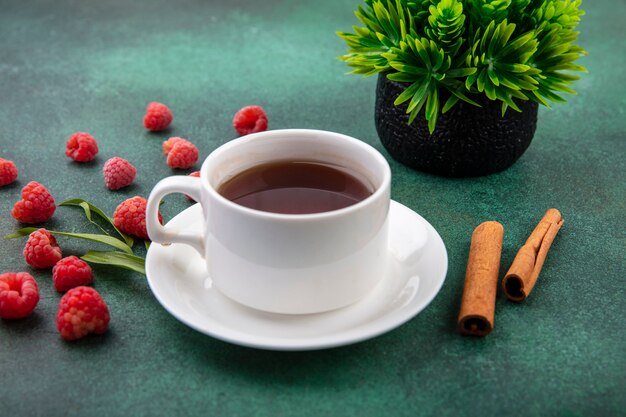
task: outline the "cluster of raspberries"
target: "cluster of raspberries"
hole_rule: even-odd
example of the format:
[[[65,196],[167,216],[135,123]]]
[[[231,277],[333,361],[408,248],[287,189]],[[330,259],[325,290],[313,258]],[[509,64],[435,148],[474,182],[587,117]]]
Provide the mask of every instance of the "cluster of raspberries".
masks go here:
[[[61,298],[56,318],[57,329],[65,340],[77,340],[91,333],[98,334],[106,332],[110,318],[108,307],[98,292],[93,288],[82,285],[73,285]],[[0,275],[0,317],[8,320],[25,318],[31,315],[39,301],[40,297],[38,285],[32,275],[26,272],[7,272]],[[68,257],[60,260],[54,268],[55,288],[58,282],[67,284],[87,280],[83,277],[88,276],[91,283],[91,270],[87,264],[75,257]]]
[[[93,272],[88,263],[75,256],[63,257],[62,251],[53,234],[44,228],[39,228],[30,234],[23,250],[24,261],[34,269],[42,270],[52,268],[53,287],[60,293],[67,292],[61,299],[56,319],[57,327],[62,337],[67,340],[75,340],[92,333],[99,334],[107,330],[110,316],[107,305],[96,290],[88,286],[93,283]],[[0,275],[0,319],[19,319],[31,316],[39,300],[39,288],[33,276],[26,272],[7,272]],[[22,190],[22,199],[16,203],[12,213],[15,218],[26,223],[36,223],[48,220],[55,210],[54,199],[45,186],[33,181]],[[145,220],[147,203],[146,199],[136,196],[125,200],[117,206],[113,218],[114,225],[124,233],[148,240]],[[159,222],[163,220],[159,212]]]
[[[75,256],[63,257],[62,251],[53,234],[44,228],[40,228],[30,234],[23,251],[24,261],[34,269],[52,269],[52,277],[55,289],[61,293],[68,291],[61,299],[56,320],[57,328],[64,339],[69,340],[79,339],[91,333],[100,334],[106,331],[109,321],[109,311],[105,302],[96,290],[87,286],[93,284],[93,272],[88,263]],[[39,288],[33,276],[26,272],[7,272],[0,275],[0,318],[9,319],[22,319],[32,314],[39,301]],[[146,229],[146,199],[136,196],[123,201],[116,209],[113,218],[114,225],[124,233],[145,239],[149,239]],[[47,194],[43,200],[50,199],[54,205],[52,197],[46,188],[34,182],[27,185],[28,191],[22,191],[23,201],[38,201],[38,192]],[[159,213],[159,221],[163,220]]]
[[[162,143],[167,165],[174,169],[188,169],[195,165],[199,157],[198,147],[188,140],[180,137],[172,137]],[[109,190],[117,190],[129,186],[135,179],[137,172],[136,168],[130,162],[123,158],[116,156],[107,160],[103,167],[103,174],[105,185]],[[254,105],[241,108],[235,115],[232,122],[233,127],[240,136],[267,130],[268,126],[268,118],[262,107]],[[65,154],[74,161],[83,163],[93,161],[99,152],[98,143],[92,135],[86,132],[75,132],[67,139]],[[166,105],[158,102],[150,102],[147,107],[143,122],[146,129],[153,132],[163,131],[169,127],[173,120],[173,113]],[[0,187],[13,183],[18,178],[18,169],[14,162],[0,157]],[[30,208],[27,204],[24,211],[31,212],[40,212],[40,210]],[[40,220],[32,217],[33,220],[28,222],[41,222],[47,219]],[[28,214],[24,214],[24,218],[28,218]]]
[[[60,300],[56,321],[57,329],[65,340],[75,340],[92,333],[99,334],[106,332],[110,318],[108,307],[99,293],[93,287],[93,271],[87,262],[75,256],[63,257],[61,249],[52,233],[44,228],[39,228],[30,234],[23,250],[24,259],[29,266],[39,270],[52,269],[53,284],[56,291],[64,294]],[[0,275],[0,318],[11,320],[26,318],[32,314],[40,299],[39,288],[33,276],[27,272],[5,272]],[[42,183],[31,181],[21,189],[21,199],[14,204],[11,214],[19,222],[33,224],[45,222],[52,217],[56,209],[55,201],[50,191]],[[149,239],[146,228],[146,198],[135,196],[120,203],[114,212],[113,223],[121,232],[143,239]],[[179,137],[172,137],[163,142],[163,151],[168,166],[174,169],[189,169],[197,163],[199,156],[198,148],[189,140]],[[117,190],[132,185],[137,173],[136,168],[126,159],[116,156],[105,161],[102,171],[106,187],[110,190]],[[238,111],[233,118],[233,127],[240,136],[267,130],[268,120],[265,111],[259,106],[247,106]],[[76,132],[67,139],[65,154],[74,161],[82,163],[93,161],[99,152],[98,143],[90,133]],[[165,104],[151,101],[148,105],[143,121],[145,128],[153,132],[163,131],[168,128],[173,120],[173,114]],[[18,168],[13,161],[0,158],[0,187],[14,183],[18,176]],[[199,177],[199,171],[193,171],[190,176]],[[159,212],[159,222],[163,221]]]
[[[53,234],[44,228],[39,228],[30,234],[22,253],[27,264],[35,269],[52,269],[53,287],[60,293],[67,292],[61,299],[56,320],[57,327],[62,337],[67,340],[79,339],[91,333],[100,334],[107,330],[109,319],[109,312],[106,304],[98,292],[89,286],[93,283],[93,272],[88,263],[75,256],[63,257],[61,248]],[[9,319],[22,319],[32,314],[39,300],[39,288],[33,276],[26,272],[7,272],[0,275],[0,318]],[[147,201],[143,197],[135,196],[124,201],[116,208],[113,218],[114,225],[124,233],[148,240],[145,221]],[[54,211],[54,201],[47,189],[38,183],[32,182],[22,192],[23,201],[50,200]],[[40,213],[35,212],[28,214],[32,217],[41,218],[45,217]],[[46,216],[51,208],[45,206]],[[159,212],[159,222],[163,220]],[[45,194],[43,198],[39,194]]]

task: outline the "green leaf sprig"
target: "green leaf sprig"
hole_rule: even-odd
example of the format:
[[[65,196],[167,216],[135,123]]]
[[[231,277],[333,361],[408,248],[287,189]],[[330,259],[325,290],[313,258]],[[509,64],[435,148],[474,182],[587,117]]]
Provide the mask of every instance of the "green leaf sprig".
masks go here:
[[[105,214],[102,210],[85,200],[76,198],[64,201],[58,206],[77,206],[82,208],[87,219],[93,224],[101,230],[104,234],[79,233],[48,230],[51,234],[95,242],[109,246],[117,250],[105,251],[95,251],[91,250],[81,256],[81,259],[91,263],[109,265],[135,271],[145,275],[145,259],[135,255],[132,248],[135,242],[133,238],[119,230],[114,224],[113,219]],[[12,234],[5,236],[5,240],[27,236],[39,229],[35,227],[27,227],[19,230]],[[96,215],[113,229],[120,238],[112,236],[109,232],[93,219],[93,214]],[[149,241],[145,241],[147,249],[149,245]]]
[[[337,32],[346,42],[349,52],[341,57],[355,74],[370,75],[383,72],[390,80],[407,83],[406,89],[395,101],[396,106],[408,101],[409,124],[423,108],[430,132],[434,132],[438,115],[450,109],[460,100],[477,105],[471,96],[481,94],[492,100],[502,101],[502,115],[509,107],[516,111],[521,111],[516,101],[532,100],[546,106],[566,101],[560,93],[576,94],[568,85],[580,78],[571,72],[586,72],[585,67],[573,63],[587,52],[575,43],[579,35],[575,29],[585,12],[580,8],[581,0],[365,0],[365,8],[359,5],[355,14],[365,27],[353,26],[353,32]],[[444,102],[440,100],[442,90],[448,90],[450,98]]]

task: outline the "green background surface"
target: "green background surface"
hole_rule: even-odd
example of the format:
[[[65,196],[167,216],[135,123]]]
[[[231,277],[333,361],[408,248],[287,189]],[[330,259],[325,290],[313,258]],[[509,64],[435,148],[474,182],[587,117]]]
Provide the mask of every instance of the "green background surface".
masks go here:
[[[420,213],[439,231],[449,251],[449,271],[443,289],[429,307],[405,325],[372,340],[350,346],[315,352],[270,352],[231,345],[196,332],[171,317],[152,296],[144,275],[95,266],[96,286],[109,305],[112,317],[108,333],[67,344],[59,337],[54,322],[60,296],[54,291],[50,271],[32,271],[20,254],[26,239],[0,240],[0,271],[29,270],[39,282],[42,298],[33,316],[17,322],[0,321],[0,416],[156,416],[201,415],[226,416],[444,416],[469,415],[616,416],[626,411],[625,271],[625,113],[623,17],[626,13],[625,1],[586,1],[579,42],[590,54],[580,62],[589,69],[568,104],[540,110],[538,129],[531,147],[513,167],[500,174],[475,179],[447,179],[419,173],[390,160],[393,174],[392,198]],[[374,79],[346,75],[346,66],[335,58],[346,50],[335,32],[357,23],[353,13],[357,1],[229,1],[47,1],[0,1],[0,156],[15,161],[21,171],[17,183],[0,189],[0,233],[4,236],[22,227],[8,214],[22,187],[32,179],[46,184],[58,202],[74,197],[86,198],[110,214],[124,198],[147,194],[159,179],[175,173],[166,166],[160,145],[168,136],[183,136],[197,143],[202,158],[235,136],[230,120],[243,105],[260,104],[269,112],[270,128],[313,128],[335,131],[360,138],[385,154],[374,128]],[[501,274],[548,207],[558,207],[565,219],[534,292],[524,304],[511,304],[498,295],[495,329],[487,338],[462,338],[455,329],[471,233],[484,220],[499,220],[505,227]],[[105,160],[117,155],[127,158],[139,169],[134,186],[115,192],[105,189],[100,171]],[[95,162],[80,165],[64,156],[65,140],[75,131],[89,131],[99,140],[100,152]],[[145,104],[156,99],[172,107],[176,119],[168,132],[150,134],[141,126]],[[45,226],[53,230],[92,231],[78,209],[61,207]],[[162,208],[167,219],[190,205],[180,196],[170,196]],[[65,255],[82,253],[91,246],[60,238]]]

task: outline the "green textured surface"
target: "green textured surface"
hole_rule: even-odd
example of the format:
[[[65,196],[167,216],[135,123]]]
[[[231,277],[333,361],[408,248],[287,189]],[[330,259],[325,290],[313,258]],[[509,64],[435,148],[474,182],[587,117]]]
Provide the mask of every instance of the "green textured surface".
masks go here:
[[[580,42],[590,53],[582,62],[590,71],[575,87],[580,93],[552,110],[541,109],[535,140],[524,156],[508,171],[484,178],[453,180],[416,173],[392,161],[394,199],[418,211],[438,229],[449,251],[450,266],[446,282],[435,301],[412,321],[385,335],[356,345],[317,352],[286,353],[255,350],[227,344],[191,330],[168,314],[152,295],[142,275],[96,266],[96,285],[113,312],[109,333],[68,344],[60,339],[53,322],[60,296],[53,290],[50,272],[33,271],[43,295],[34,315],[20,322],[0,321],[0,415],[141,416],[213,415],[218,416],[432,416],[486,415],[617,416],[626,410],[625,272],[625,113],[623,18],[626,13],[624,1],[586,1]],[[58,202],[77,196],[91,201],[110,213],[126,196],[145,195],[159,179],[172,174],[161,153],[161,140],[176,134],[198,143],[202,156],[235,136],[230,123],[234,112],[245,104],[263,104],[269,115],[271,128],[314,128],[337,131],[360,138],[381,150],[373,125],[375,79],[343,75],[348,70],[336,58],[346,47],[333,33],[353,25],[356,0],[232,2],[116,1],[0,1],[0,157],[15,160],[21,172],[17,183],[0,189],[0,234],[5,235],[20,227],[8,214],[22,187],[31,179],[46,183]],[[455,329],[471,232],[482,220],[499,220],[505,227],[503,270],[548,207],[559,207],[566,221],[551,250],[537,286],[528,301],[518,306],[498,298],[494,333],[482,339],[460,337]],[[105,190],[100,173],[103,162],[116,154],[127,158],[139,168],[136,184],[118,193]],[[90,131],[100,142],[97,161],[84,165],[72,164],[63,154],[66,137],[76,130]],[[176,114],[173,127],[166,133],[146,134],[141,122],[146,103],[153,100],[166,102]],[[23,240],[0,241],[0,271],[29,270],[22,257]],[[46,227],[65,230],[88,230],[78,209],[60,208]],[[162,210],[168,218],[188,205],[181,196],[168,198]],[[61,238],[65,254],[80,253],[87,247]]]

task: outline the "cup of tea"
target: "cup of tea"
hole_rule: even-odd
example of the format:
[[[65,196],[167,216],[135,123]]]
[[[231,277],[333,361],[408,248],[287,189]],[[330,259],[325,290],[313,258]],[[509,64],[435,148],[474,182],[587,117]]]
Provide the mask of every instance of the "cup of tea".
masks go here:
[[[391,172],[387,161],[376,149],[361,141],[342,134],[317,130],[290,129],[267,131],[235,139],[214,150],[203,163],[199,178],[184,176],[167,177],[156,184],[148,199],[146,219],[148,234],[153,242],[164,244],[183,243],[191,246],[202,255],[214,287],[236,302],[263,311],[288,314],[304,314],[328,311],[349,305],[361,299],[372,290],[385,274],[388,254],[388,220]],[[186,193],[201,204],[204,223],[201,230],[185,231],[160,224],[157,218],[158,207],[163,197],[171,193]]]

